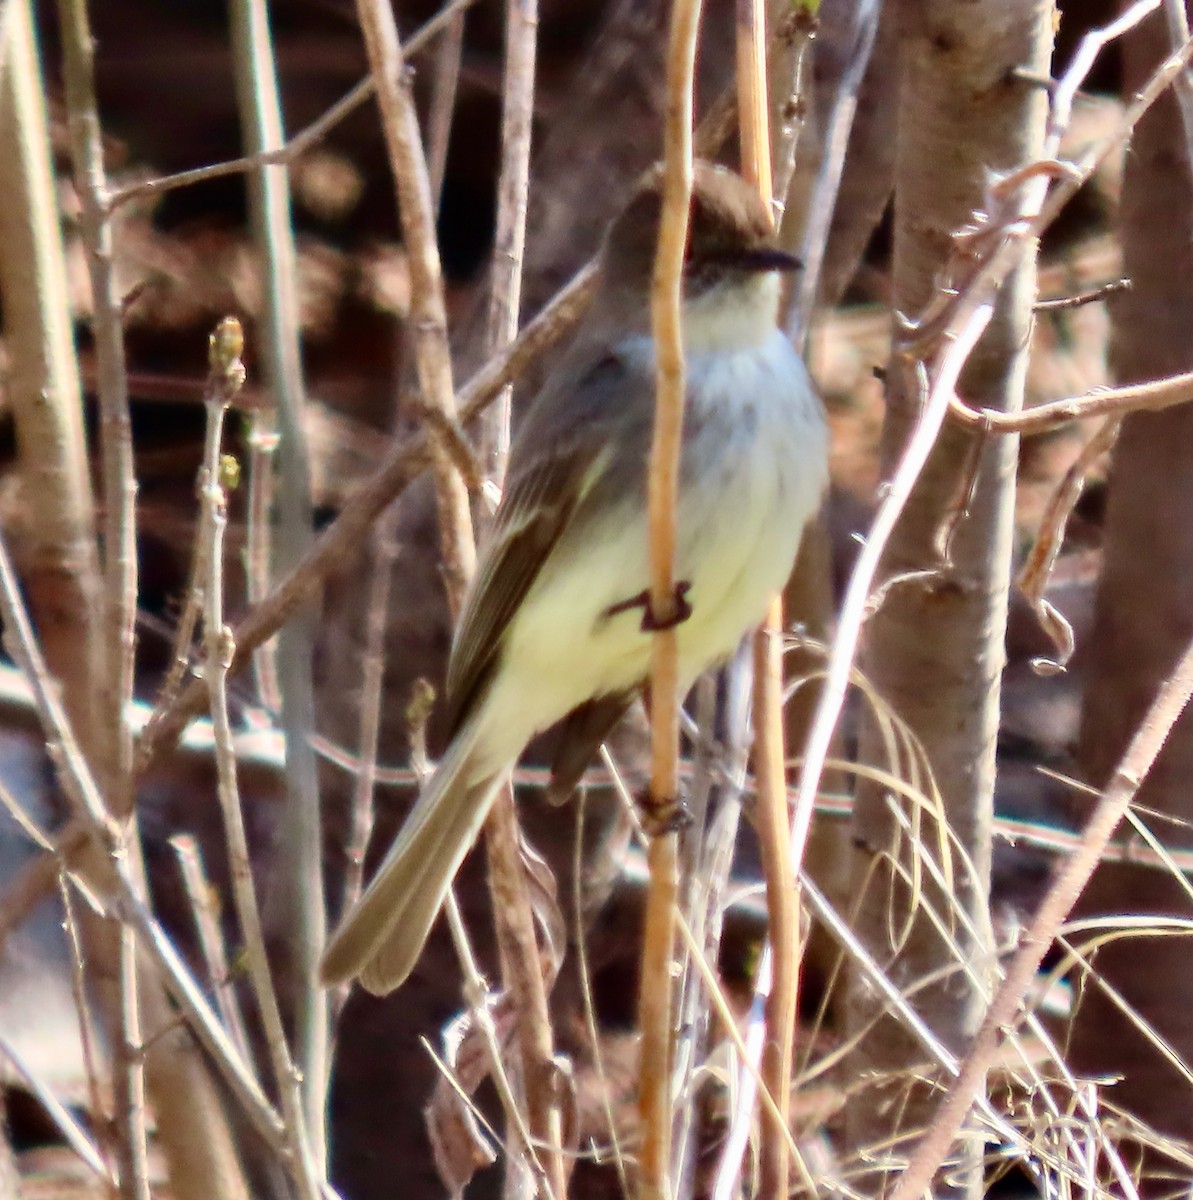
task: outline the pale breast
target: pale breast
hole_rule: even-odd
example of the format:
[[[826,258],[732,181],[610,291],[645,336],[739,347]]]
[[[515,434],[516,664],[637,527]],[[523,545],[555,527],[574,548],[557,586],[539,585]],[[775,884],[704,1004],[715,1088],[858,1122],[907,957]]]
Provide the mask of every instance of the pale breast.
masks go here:
[[[692,615],[679,629],[681,672],[686,686],[705,668],[730,653],[744,632],[758,621],[788,575],[804,525],[818,507],[826,482],[827,433],[822,411],[801,362],[777,330],[763,346],[735,354],[691,355],[688,364],[689,395],[682,462],[676,577],[688,581]],[[649,576],[644,463],[622,499],[553,554],[510,627],[499,686],[517,693],[529,736],[593,695],[626,689],[640,683],[649,669],[650,637],[641,631],[641,608],[610,616],[608,610],[648,588]]]

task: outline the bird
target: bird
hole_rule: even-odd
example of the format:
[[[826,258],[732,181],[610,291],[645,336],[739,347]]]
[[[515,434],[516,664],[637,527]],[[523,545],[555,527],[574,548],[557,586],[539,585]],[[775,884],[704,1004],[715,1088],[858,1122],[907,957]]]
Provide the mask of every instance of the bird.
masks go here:
[[[651,655],[650,562],[646,495],[657,383],[650,294],[662,206],[662,170],[656,167],[612,222],[601,246],[592,303],[517,429],[501,501],[457,625],[447,672],[448,746],[372,880],[329,940],[320,962],[325,986],[357,978],[365,989],[381,996],[400,986],[412,972],[458,868],[477,837],[498,789],[536,733],[563,723],[553,791],[567,793],[647,680]],[[791,572],[803,530],[818,509],[828,482],[829,431],[823,407],[799,355],[777,325],[781,273],[799,266],[777,243],[768,206],[740,175],[699,161],[694,166],[682,283],[681,319],[686,383],[676,515],[677,647],[680,687],[686,692],[703,671],[725,659],[760,620]]]

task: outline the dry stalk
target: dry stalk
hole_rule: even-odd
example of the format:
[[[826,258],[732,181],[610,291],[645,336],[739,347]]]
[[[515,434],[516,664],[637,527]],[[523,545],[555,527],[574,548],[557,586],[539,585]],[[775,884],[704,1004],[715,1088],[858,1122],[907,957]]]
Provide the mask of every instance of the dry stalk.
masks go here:
[[[1121,421],[1119,417],[1109,417],[1093,434],[1050,497],[1034,542],[1016,578],[1016,586],[1031,604],[1041,626],[1053,639],[1056,651],[1052,659],[1036,658],[1032,665],[1040,674],[1063,669],[1074,651],[1074,638],[1071,626],[1063,614],[1046,598],[1045,589],[1064,540],[1065,527],[1083,489],[1085,476],[1099,458],[1109,451],[1116,439]]]
[[[754,752],[758,802],[755,816],[766,883],[769,943],[762,957],[772,976],[766,1000],[766,1040],[761,1060],[762,1076],[777,1108],[776,1121],[765,1124],[760,1149],[759,1195],[774,1198],[787,1197],[789,1187],[788,1137],[795,1032],[801,959],[800,910],[790,833],[791,825],[786,786],[782,712],[781,600],[776,599],[766,625],[754,637]]]
[[[199,538],[195,543],[183,607],[173,634],[170,664],[155,701],[154,712],[164,712],[174,703],[184,683],[192,670],[192,659],[195,635],[202,611],[203,599],[203,584],[207,571],[205,556],[207,545],[205,539]]]
[[[70,955],[71,989],[78,1023],[80,1044],[87,1081],[89,1106],[99,1132],[100,1144],[99,1148],[105,1160],[105,1168],[111,1175],[111,1162],[115,1156],[111,1142],[114,1131],[106,1115],[107,1108],[102,1095],[94,1022],[87,997],[86,965],[83,945],[69,883],[60,860],[54,863],[58,869],[57,884],[62,906],[64,930]]]
[[[592,975],[588,953],[588,933],[584,917],[584,833],[587,789],[580,787],[576,797],[576,815],[572,862],[572,908],[574,920],[574,945],[577,958],[576,969],[581,991],[586,1035],[595,1073],[602,1082],[601,1099],[621,1195],[628,1198],[630,1191],[626,1157],[613,1108],[612,1088],[608,1087],[608,1074],[605,1067],[592,987]],[[602,746],[601,754],[606,763],[613,763],[606,748]],[[621,781],[615,768],[610,768],[616,785]],[[623,801],[632,809],[632,800],[626,791]]]
[[[1185,139],[1185,155],[1189,169],[1193,172],[1193,82],[1187,69],[1179,73],[1174,85],[1174,91],[1180,112]],[[1168,29],[1171,51],[1178,51],[1190,38],[1190,29],[1187,12],[1183,0],[1163,0],[1164,13]]]
[[[356,771],[350,808],[350,828],[345,848],[345,868],[341,912],[347,912],[361,892],[365,857],[375,818],[374,794],[377,782],[377,759],[386,658],[385,639],[394,564],[397,556],[396,534],[399,508],[393,504],[382,514],[373,532],[363,653]],[[462,55],[465,9],[460,7],[450,15],[436,58],[428,124],[428,172],[435,211],[440,207]],[[447,433],[446,444],[457,466],[472,453],[461,438],[457,448],[448,440],[457,427],[441,422],[435,428]],[[340,987],[332,1004],[338,1014],[349,994],[350,983]],[[401,358],[407,359],[410,328],[405,326],[401,340]],[[412,41],[404,47],[407,61],[413,52]],[[430,420],[433,410],[424,409],[424,415]]]
[[[772,103],[779,118],[778,127],[772,130],[771,157],[774,175],[772,203],[777,226],[782,226],[796,165],[796,155],[800,134],[805,118],[805,89],[809,72],[809,49],[817,29],[818,20],[813,4],[802,3],[786,9],[775,5],[775,37],[779,42],[774,68],[768,72],[774,81],[771,91],[783,84],[782,90],[775,94]]]
[[[98,384],[104,511],[104,577],[102,597],[73,618],[80,621],[89,610],[99,613],[87,647],[73,650],[93,675],[83,689],[65,698],[91,763],[88,769],[60,710],[49,704],[37,672],[46,668],[28,630],[17,631],[5,620],[11,637],[23,641],[40,712],[50,728],[50,740],[62,756],[54,763],[79,816],[86,812],[94,838],[82,847],[76,865],[92,888],[108,894],[113,883],[125,888],[135,903],[143,888],[135,825],[122,834],[108,825],[105,811],[125,822],[133,812],[132,733],[127,717],[134,683],[137,578],[134,468],[121,313],[113,264],[113,242],[94,80],[94,46],[84,0],[61,0],[58,6],[69,131],[91,287]],[[151,1091],[173,1186],[179,1197],[215,1196],[233,1200],[246,1192],[229,1129],[206,1066],[188,1036],[164,1039],[143,1059],[117,1075],[117,1121],[133,1119],[143,1106],[138,1097],[142,1064]],[[164,1026],[171,1017],[160,979],[147,969],[134,978],[131,957],[115,924],[87,913],[83,921],[95,970],[94,978],[113,1045],[122,1041],[122,1015],[137,1005],[148,1027]],[[138,1148],[143,1138],[135,1124],[120,1130],[121,1184],[126,1195],[135,1195],[144,1173]],[[86,579],[95,551],[90,546],[79,560],[80,579]],[[19,598],[12,594],[5,604],[23,619]],[[191,1102],[183,1108],[175,1100],[187,1092]],[[89,519],[82,536],[93,537]],[[59,654],[50,660],[57,671]]]
[[[395,527],[397,512],[396,507],[387,511],[378,523],[372,541],[372,559],[365,623],[365,650],[363,654],[357,770],[353,788],[350,829],[345,849],[346,862],[341,911],[347,913],[359,895],[362,887],[365,856],[374,820],[374,795],[377,779],[377,752],[380,734],[381,705],[385,666],[384,645],[393,568],[397,555]],[[345,988],[339,1002],[348,996]]]
[[[693,174],[692,125],[692,85],[701,6],[699,0],[674,0],[667,64],[661,221],[651,294],[652,331],[656,356],[656,398],[647,492],[651,574],[649,608],[656,627],[666,626],[675,613],[674,559],[675,555],[679,464],[685,396],[685,378],[681,316],[684,262]],[[671,1111],[670,1081],[673,1046],[673,988],[674,924],[677,907],[678,835],[666,826],[667,815],[674,811],[678,790],[679,708],[678,647],[674,627],[661,629],[653,635],[651,658],[651,770],[650,805],[657,824],[649,844],[650,886],[646,904],[639,996],[640,1055],[639,1110],[642,1128],[638,1188],[640,1200],[664,1200],[669,1194]]]
[[[501,1040],[488,1001],[489,989],[479,969],[463,918],[453,892],[449,892],[444,907],[444,912],[463,975],[465,999],[485,1041],[491,1062],[493,1080],[512,1132],[527,1166],[539,1181],[546,1185],[546,1176],[538,1160],[533,1140],[524,1120],[512,1080],[504,1067]],[[564,1196],[557,1196],[547,1188],[548,1200],[564,1200]]]
[[[271,575],[271,513],[274,489],[274,460],[279,438],[272,414],[253,410],[249,416],[247,477],[248,481],[248,498],[246,520],[245,571],[247,599],[252,606],[261,603],[269,593]],[[269,640],[257,647],[253,654],[253,673],[259,702],[270,712],[279,713],[282,704],[279,685],[275,642]]]

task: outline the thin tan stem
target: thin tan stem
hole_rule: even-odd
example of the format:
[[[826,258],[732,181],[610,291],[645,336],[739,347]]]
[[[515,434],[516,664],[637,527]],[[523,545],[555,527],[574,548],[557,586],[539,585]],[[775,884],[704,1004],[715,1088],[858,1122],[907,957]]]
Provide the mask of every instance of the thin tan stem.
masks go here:
[[[766,1001],[766,1039],[762,1060],[762,1074],[778,1108],[778,1126],[768,1121],[760,1145],[759,1194],[767,1200],[783,1200],[788,1195],[790,1170],[788,1131],[800,954],[798,902],[790,845],[785,770],[781,637],[784,616],[781,597],[775,599],[761,629],[755,635],[753,662],[754,680],[753,710],[755,772],[759,796],[758,826],[763,855],[772,950],[772,982]],[[774,189],[771,163],[766,65],[765,10],[763,0],[739,0],[737,14],[737,86],[743,172],[769,206]]]
[[[661,221],[651,296],[652,330],[656,354],[656,400],[647,494],[651,568],[650,609],[657,626],[665,626],[675,610],[674,575],[679,465],[685,395],[685,377],[681,318],[683,265],[693,176],[692,123],[692,89],[700,10],[699,0],[676,0],[672,11],[667,69]],[[678,878],[678,840],[675,832],[664,827],[653,832],[649,848],[650,887],[647,899],[640,980],[639,1023],[642,1035],[638,1101],[642,1130],[638,1193],[641,1200],[665,1200],[669,1193],[671,1114],[670,1080],[674,1038],[672,982]],[[651,655],[651,807],[660,818],[675,807],[678,785],[678,646],[674,628],[663,628],[654,634]]]
[[[788,1148],[792,1072],[801,957],[799,899],[796,887],[796,867],[791,854],[790,821],[786,787],[782,711],[781,601],[776,599],[765,625],[754,637],[754,754],[758,801],[755,819],[762,851],[772,962],[772,980],[766,1004],[766,1039],[761,1066],[766,1086],[776,1105],[775,1122],[767,1124],[761,1145],[759,1191],[761,1196],[778,1199],[788,1195],[790,1164]]]
[[[111,1143],[114,1132],[106,1118],[108,1105],[104,1102],[94,1021],[87,999],[86,966],[83,943],[76,917],[74,900],[60,859],[52,860],[57,870],[57,884],[63,912],[63,926],[69,949],[72,998],[74,1002],[91,1112],[96,1116],[105,1118],[99,1122],[99,1149],[103,1156],[106,1169],[111,1176],[111,1162],[116,1156]]]

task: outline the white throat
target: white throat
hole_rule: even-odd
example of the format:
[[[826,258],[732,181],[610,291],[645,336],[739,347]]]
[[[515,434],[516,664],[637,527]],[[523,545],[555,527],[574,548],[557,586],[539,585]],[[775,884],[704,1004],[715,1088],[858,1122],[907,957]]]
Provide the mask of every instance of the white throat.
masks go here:
[[[748,349],[760,345],[775,329],[778,307],[780,283],[777,272],[767,272],[718,284],[683,305],[684,350],[689,353],[730,352]]]

